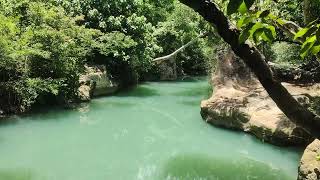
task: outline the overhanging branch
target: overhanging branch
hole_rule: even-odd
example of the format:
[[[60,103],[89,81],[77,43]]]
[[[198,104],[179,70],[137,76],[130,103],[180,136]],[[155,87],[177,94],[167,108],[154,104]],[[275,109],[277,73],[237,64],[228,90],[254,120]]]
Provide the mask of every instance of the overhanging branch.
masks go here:
[[[317,138],[320,138],[320,121],[319,117],[298,103],[281,83],[275,79],[271,70],[265,60],[265,57],[261,54],[259,50],[248,41],[246,43],[242,44],[239,43],[239,39],[240,31],[234,27],[225,15],[217,7],[215,3],[210,0],[179,0],[184,4],[192,8],[202,16],[207,21],[215,26],[219,34],[224,40],[225,42],[229,44],[236,55],[240,57],[251,70],[255,74],[262,85],[268,93],[273,100],[282,111],[290,120],[303,128],[312,135]]]
[[[152,61],[156,63],[160,63],[167,60],[174,59],[175,59],[175,56],[180,52],[181,52],[191,45],[195,43],[199,38],[203,38],[207,36],[208,36],[209,33],[208,32],[201,34],[194,39],[190,41],[186,44],[181,47],[172,53],[168,55],[161,57],[156,58]]]

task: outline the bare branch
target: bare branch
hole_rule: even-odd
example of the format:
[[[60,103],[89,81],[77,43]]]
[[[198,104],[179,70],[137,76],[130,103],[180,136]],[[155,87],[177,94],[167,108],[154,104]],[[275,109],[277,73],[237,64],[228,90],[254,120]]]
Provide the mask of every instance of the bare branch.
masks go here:
[[[153,62],[160,63],[164,61],[169,60],[173,58],[180,52],[184,50],[191,45],[196,42],[199,38],[203,38],[207,36],[208,36],[209,33],[207,32],[202,34],[201,34],[197,37],[181,47],[172,53],[168,55],[161,57],[155,58],[153,61]]]

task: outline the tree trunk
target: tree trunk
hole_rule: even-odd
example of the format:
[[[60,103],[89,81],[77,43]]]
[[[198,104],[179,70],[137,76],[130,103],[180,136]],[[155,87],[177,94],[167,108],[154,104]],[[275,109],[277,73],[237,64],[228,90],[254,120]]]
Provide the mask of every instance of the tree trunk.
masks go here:
[[[292,96],[282,85],[282,84],[275,79],[271,70],[267,63],[266,64],[265,58],[259,51],[256,47],[255,47],[248,41],[244,44],[240,44],[238,40],[240,32],[234,27],[232,25],[225,15],[217,8],[216,4],[208,0],[179,0],[183,3],[192,8],[201,15],[204,19],[213,24],[216,28],[219,34],[231,47],[235,54],[239,56],[251,70],[255,74],[262,85],[266,90],[270,96],[277,105],[291,121],[302,127],[308,132],[316,138],[320,138],[320,122],[319,117],[307,109],[301,106]]]

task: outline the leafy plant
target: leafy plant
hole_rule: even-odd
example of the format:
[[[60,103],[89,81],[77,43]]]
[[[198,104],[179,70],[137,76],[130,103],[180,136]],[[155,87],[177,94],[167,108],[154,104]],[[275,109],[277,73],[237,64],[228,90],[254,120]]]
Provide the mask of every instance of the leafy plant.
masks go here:
[[[253,7],[255,0],[229,0],[227,10],[227,14],[230,15],[237,13],[237,12],[241,14],[237,24],[237,28],[241,29],[241,33],[239,39],[239,43],[244,43],[248,39],[252,39],[255,43],[264,42],[268,42],[270,43],[274,41],[277,35],[277,29],[289,28],[287,27],[294,24],[285,20],[275,15],[268,10],[258,11]],[[320,51],[320,39],[319,41],[320,33],[320,24],[317,24],[317,20],[312,21],[314,22],[309,23],[306,27],[299,29],[296,25],[295,28],[298,28],[299,30],[297,32],[293,32],[295,35],[293,40],[298,42],[302,42],[300,54],[302,58],[306,57],[309,54],[318,55]]]

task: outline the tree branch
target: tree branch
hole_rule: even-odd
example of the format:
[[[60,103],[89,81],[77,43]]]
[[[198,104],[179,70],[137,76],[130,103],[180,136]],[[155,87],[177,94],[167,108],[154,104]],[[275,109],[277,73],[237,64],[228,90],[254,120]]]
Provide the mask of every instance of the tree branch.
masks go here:
[[[202,38],[208,36],[209,33],[207,32],[202,34],[201,34],[197,37],[194,39],[190,41],[186,44],[181,47],[172,53],[168,55],[161,57],[155,58],[153,61],[153,62],[160,63],[163,61],[169,60],[176,56],[177,54],[185,49],[194,43],[200,38]]]
[[[317,138],[320,138],[320,122],[319,118],[313,113],[298,103],[287,90],[282,85],[282,84],[275,79],[271,70],[265,60],[265,58],[259,51],[256,47],[255,47],[248,41],[244,44],[239,44],[239,39],[240,31],[234,27],[223,13],[217,7],[211,0],[179,0],[184,4],[192,8],[201,15],[204,19],[213,24],[216,28],[219,34],[231,47],[237,56],[239,56],[257,77],[260,82],[265,89],[273,100],[277,105],[290,120],[303,128],[312,135]]]

